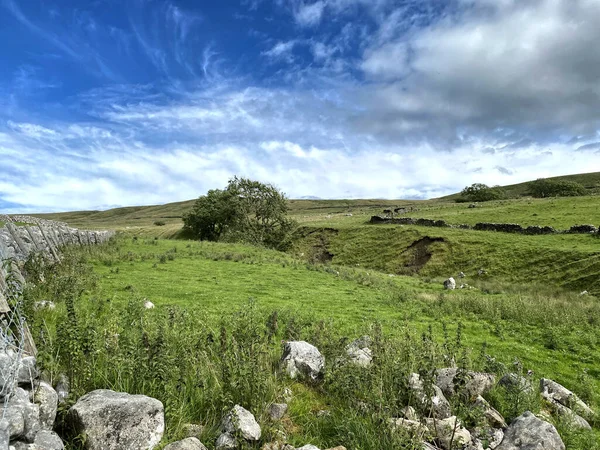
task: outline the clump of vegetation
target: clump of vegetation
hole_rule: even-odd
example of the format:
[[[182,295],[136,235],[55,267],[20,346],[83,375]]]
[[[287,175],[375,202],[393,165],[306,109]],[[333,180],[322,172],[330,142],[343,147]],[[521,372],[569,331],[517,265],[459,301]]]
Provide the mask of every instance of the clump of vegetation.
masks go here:
[[[502,190],[499,186],[491,187],[485,184],[479,183],[475,183],[470,186],[465,187],[461,192],[461,197],[457,202],[483,202],[495,200],[499,200],[505,198],[504,192]]]
[[[282,250],[289,248],[291,241],[291,233],[295,227],[295,222],[288,217],[288,206],[286,196],[272,185],[246,179],[234,177],[224,190],[214,189],[197,199],[191,211],[183,216],[184,226],[184,231],[202,240],[217,241],[222,240],[229,241],[246,242],[271,248]]]
[[[154,220],[154,225],[157,226],[165,226],[166,224],[166,222],[162,220],[156,220],[155,222]]]
[[[532,196],[537,198],[558,197],[569,197],[586,195],[586,190],[584,186],[579,183],[574,181],[558,180],[550,180],[541,178],[528,183],[529,192]]]

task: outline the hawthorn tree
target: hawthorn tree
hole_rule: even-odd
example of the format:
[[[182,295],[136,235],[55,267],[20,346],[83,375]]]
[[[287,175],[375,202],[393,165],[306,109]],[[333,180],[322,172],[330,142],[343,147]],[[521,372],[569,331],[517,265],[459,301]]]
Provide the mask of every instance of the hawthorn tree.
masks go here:
[[[539,198],[566,196],[581,196],[586,194],[586,190],[584,186],[579,183],[573,181],[559,180],[551,180],[540,178],[534,181],[533,181],[528,184],[530,194],[534,197]]]
[[[470,201],[482,202],[487,201],[502,199],[504,196],[503,192],[497,187],[490,187],[485,184],[479,183],[475,183],[470,186],[465,187],[461,192],[461,196],[466,199]]]
[[[197,199],[192,209],[183,217],[184,229],[199,239],[215,241],[222,240],[247,242],[281,250],[288,248],[291,243],[291,233],[295,227],[295,222],[287,216],[288,211],[287,200],[284,194],[272,185],[244,178],[233,177],[224,190],[212,190]]]

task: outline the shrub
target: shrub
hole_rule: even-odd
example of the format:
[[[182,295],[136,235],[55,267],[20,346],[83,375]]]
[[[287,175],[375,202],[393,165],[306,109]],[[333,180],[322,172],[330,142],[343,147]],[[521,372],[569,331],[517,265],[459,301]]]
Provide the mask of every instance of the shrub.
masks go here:
[[[467,201],[482,202],[501,199],[505,197],[503,191],[498,187],[490,187],[484,184],[480,183],[475,183],[470,186],[465,187],[461,192],[462,201]]]
[[[584,186],[579,183],[572,181],[557,181],[540,178],[528,184],[530,194],[534,197],[539,198],[555,197],[582,196],[586,194],[586,190]]]
[[[183,216],[184,230],[190,233],[201,240],[217,241],[221,240],[240,241],[261,245],[280,250],[286,250],[291,244],[291,233],[295,227],[295,222],[287,217],[288,206],[285,195],[270,184],[265,184],[247,179],[234,177],[224,190],[210,190],[205,196],[201,196],[195,203],[191,211]]]
[[[162,226],[166,225],[166,222],[165,222],[161,220],[156,220],[155,222],[154,220],[154,225],[157,226]]]

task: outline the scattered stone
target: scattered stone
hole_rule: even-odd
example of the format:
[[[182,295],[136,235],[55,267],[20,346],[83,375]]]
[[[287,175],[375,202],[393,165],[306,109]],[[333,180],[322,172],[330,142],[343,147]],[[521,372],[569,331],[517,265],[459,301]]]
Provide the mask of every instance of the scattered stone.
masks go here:
[[[145,300],[143,304],[144,308],[147,309],[151,309],[155,308],[155,306],[151,301]]]
[[[188,437],[193,437],[200,438],[204,429],[204,426],[199,424],[193,424],[189,423],[183,425],[183,431],[187,438]]]
[[[10,426],[7,419],[6,421],[5,417],[4,419],[0,420],[0,449],[7,449],[9,445],[10,437],[10,432],[9,428]]]
[[[59,374],[55,387],[58,397],[59,405],[65,402],[69,395],[70,385],[69,380],[66,374]]]
[[[289,406],[285,403],[274,403],[270,405],[269,410],[269,415],[272,420],[277,421],[283,418],[287,411],[288,407]]]
[[[411,406],[407,406],[403,408],[400,411],[404,418],[409,420],[418,421],[419,419],[415,409]]]
[[[473,405],[482,409],[487,423],[492,427],[505,429],[507,425],[502,415],[496,410],[479,394]]]
[[[83,435],[86,441],[86,445],[89,450],[117,450],[126,448],[130,450],[144,450],[153,449],[160,441],[164,432],[164,407],[160,401],[143,395],[135,395],[107,390],[95,390],[81,397],[68,412],[68,421],[75,431]]]
[[[236,443],[235,439],[231,434],[227,433],[222,433],[219,437],[216,442],[216,450],[226,450],[235,449],[236,447]]]
[[[297,448],[295,449],[297,450],[320,450],[319,448],[311,444],[310,444]]]
[[[449,290],[454,290],[456,287],[456,282],[453,277],[451,277],[446,280],[443,282],[444,289]]]
[[[478,207],[477,206],[477,205],[473,203],[469,204],[468,208],[470,209]]]
[[[515,373],[507,373],[499,380],[498,384],[503,387],[507,389],[513,390],[527,394],[532,394],[534,391],[533,385],[529,379]]]
[[[17,381],[19,385],[26,386],[31,386],[34,380],[38,378],[39,374],[38,370],[36,366],[36,361],[35,357],[31,356],[26,356],[21,359],[18,370],[17,377]]]
[[[296,378],[300,375],[305,377],[314,382],[322,376],[324,368],[324,358],[316,347],[304,341],[288,341],[285,345],[282,361],[284,367],[286,371],[291,378]]]
[[[295,448],[289,444],[284,443],[280,442],[272,442],[264,444],[261,448],[261,450],[295,450]]]
[[[64,450],[64,445],[60,437],[54,432],[47,430],[40,430],[36,435],[33,443],[36,449],[45,450]]]
[[[493,450],[497,448],[503,440],[504,434],[503,430],[495,428],[486,428],[482,429],[476,429],[471,431],[472,437],[477,438],[478,440],[487,442],[489,450]]]
[[[537,418],[531,412],[527,411],[515,419],[510,425],[505,432],[503,440],[496,450],[565,450],[565,446],[560,437],[555,427],[551,424]]]
[[[540,381],[540,388],[543,397],[551,401],[555,401],[566,407],[571,409],[578,413],[580,413],[587,417],[591,417],[594,416],[594,411],[575,394],[563,386],[549,379],[542,378]]]
[[[254,415],[244,408],[236,404],[231,411],[225,417],[223,421],[222,427],[225,433],[228,433],[234,435],[239,435],[244,439],[250,441],[258,441],[261,436],[261,429],[259,425],[256,421]]]
[[[495,383],[495,375],[486,373],[468,371],[466,375],[465,393],[471,398],[475,398],[488,392],[492,389]],[[436,384],[447,397],[452,397],[455,393],[455,378],[460,369],[451,367],[437,370]]]
[[[471,443],[471,435],[469,431],[461,426],[460,421],[454,416],[453,416],[440,420],[426,419],[428,429],[434,434],[436,440],[441,447],[447,450],[451,450],[457,446],[465,446]]]
[[[318,410],[316,413],[316,417],[322,418],[320,417],[327,417],[331,416],[331,411],[329,410]]]
[[[485,269],[481,268],[482,269],[479,269],[477,273],[479,276],[486,275],[488,273]]]
[[[578,295],[583,296],[589,295],[589,292],[586,290],[583,291],[579,293],[581,294]]]
[[[434,384],[432,386],[434,394],[429,399],[427,396],[422,381],[417,373],[412,373],[409,377],[408,386],[413,392],[414,396],[419,403],[422,411],[427,415],[431,412],[433,416],[439,419],[444,419],[451,416],[451,407],[440,388]]]
[[[412,435],[423,439],[428,432],[428,427],[416,420],[412,420],[404,418],[392,418],[388,420],[393,430],[404,429]]]
[[[371,340],[368,336],[364,336],[358,339],[357,339],[347,346],[346,352],[351,362],[359,366],[363,367],[367,367],[371,364],[372,360],[372,352],[369,346],[371,344]]]
[[[587,420],[582,417],[578,415],[569,408],[557,402],[552,399],[548,399],[551,408],[556,414],[560,416],[572,426],[572,427],[580,429],[590,430],[592,429],[590,425]]]
[[[207,450],[205,446],[200,442],[200,440],[195,437],[190,437],[185,439],[172,443],[163,448],[166,450]]]
[[[52,430],[57,413],[58,401],[58,394],[48,383],[41,381],[34,390],[33,397],[34,402],[40,405],[40,425],[43,430]]]
[[[34,305],[34,309],[39,310],[45,309],[50,310],[55,310],[56,306],[54,302],[46,300],[41,300],[43,301],[36,302]]]
[[[25,427],[24,417],[22,407],[17,403],[9,403],[4,412],[4,419],[8,424],[8,432],[11,439],[13,439],[23,434]],[[4,407],[2,405],[0,408]]]

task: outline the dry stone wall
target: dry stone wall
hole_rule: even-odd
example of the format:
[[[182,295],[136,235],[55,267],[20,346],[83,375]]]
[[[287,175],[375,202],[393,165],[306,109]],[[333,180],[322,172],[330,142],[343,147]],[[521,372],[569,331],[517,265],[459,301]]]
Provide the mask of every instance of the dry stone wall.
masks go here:
[[[449,224],[443,220],[437,220],[420,218],[418,219],[408,217],[396,218],[372,216],[370,220],[370,224],[390,224],[413,225],[435,227],[465,229],[470,229],[482,231],[492,231],[508,233],[513,233],[529,235],[556,234],[564,233],[575,234],[600,234],[599,228],[593,225],[574,225],[568,230],[558,230],[548,226],[532,226],[524,227],[518,224],[504,223],[493,223],[481,222],[472,226],[464,224],[454,225]]]

